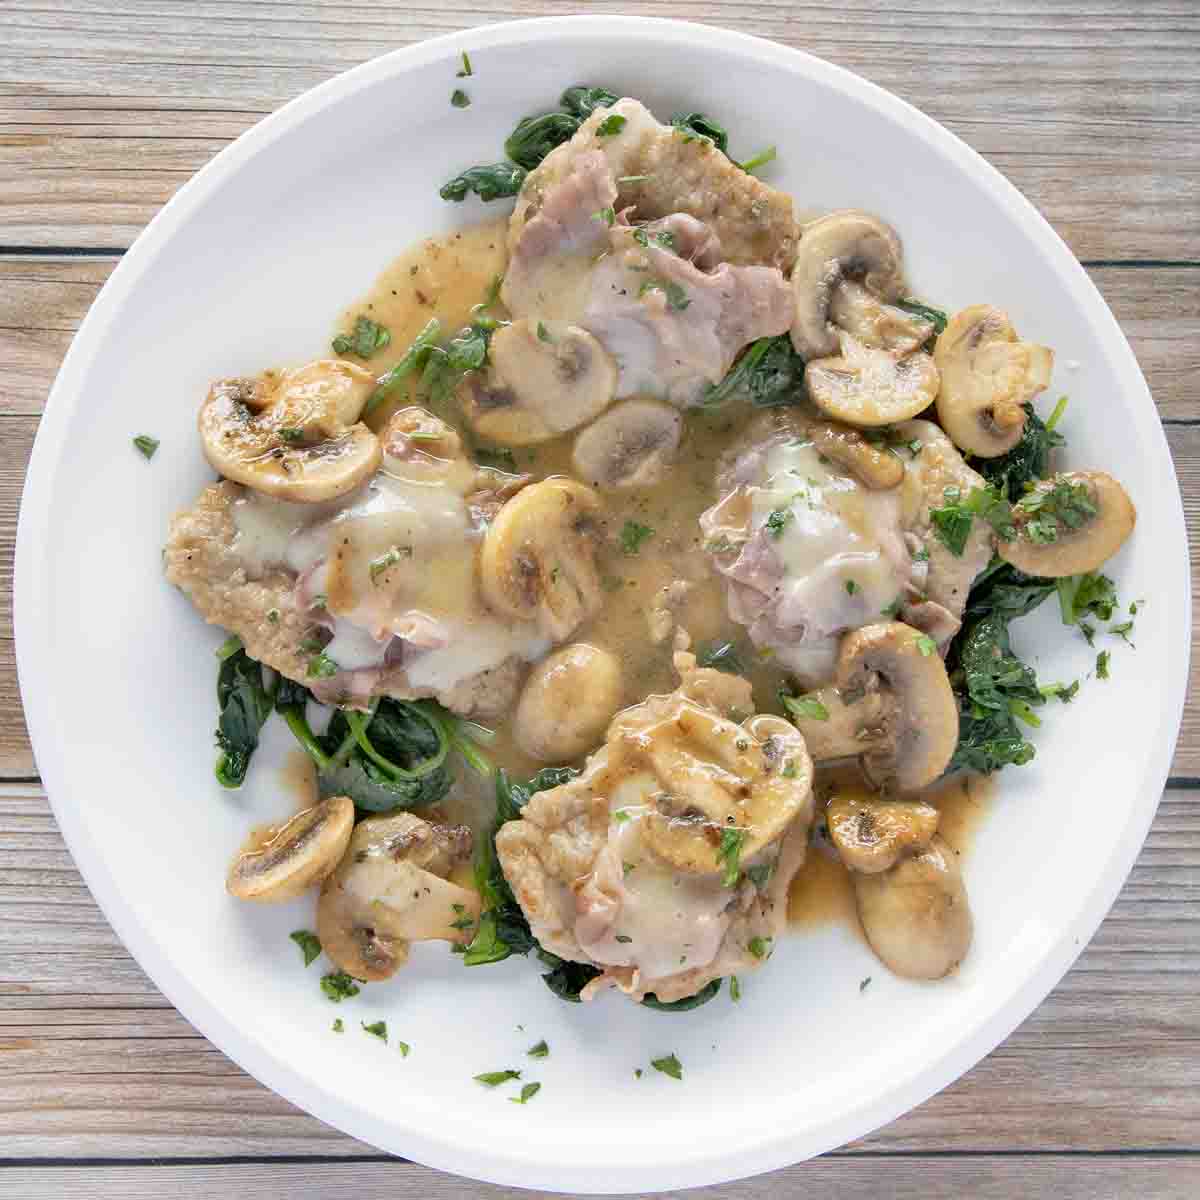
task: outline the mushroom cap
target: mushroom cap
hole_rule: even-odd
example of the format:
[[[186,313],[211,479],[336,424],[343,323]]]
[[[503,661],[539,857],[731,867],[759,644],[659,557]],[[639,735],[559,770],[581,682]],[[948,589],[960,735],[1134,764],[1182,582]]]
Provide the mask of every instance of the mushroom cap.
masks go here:
[[[624,401],[614,406],[577,435],[572,460],[575,473],[593,486],[603,489],[621,489],[645,487],[658,482],[678,449],[683,427],[682,415],[674,406],[660,401],[638,398]]]
[[[528,755],[542,762],[561,763],[580,757],[603,740],[605,729],[620,706],[623,692],[621,668],[616,656],[607,650],[585,643],[577,643],[560,648],[531,669],[518,703],[513,726],[515,740]]]
[[[198,422],[204,452],[212,467],[224,477],[274,497],[296,502],[315,502],[336,498],[358,487],[379,468],[382,450],[374,433],[358,419],[374,386],[374,377],[363,368],[341,360],[323,359],[281,373],[276,379],[220,381],[214,385],[200,411]]]
[[[863,344],[904,354],[920,348],[932,336],[934,325],[932,321],[883,302],[861,283],[847,279],[841,281],[833,290],[830,312],[831,323],[850,334]]]
[[[941,378],[937,399],[938,419],[956,447],[981,457],[996,457],[1012,449],[1021,438],[1026,418],[1024,405],[1049,385],[1053,362],[1052,349],[1020,341],[1006,313],[989,305],[974,305],[955,314],[938,337],[933,356]]]
[[[865,346],[843,330],[838,332],[842,354],[810,361],[805,372],[804,380],[809,396],[822,412],[846,424],[863,427],[874,427],[910,419],[933,403],[939,388],[938,370],[929,354],[919,351],[901,357],[889,351]]]
[[[433,825],[405,812],[363,820],[355,828],[340,864],[323,886],[317,909],[317,934],[327,955],[340,969],[361,980],[376,981],[388,978],[407,960],[409,942],[420,940],[470,941],[477,923],[481,904],[478,892],[448,882],[443,876],[470,854],[471,835],[466,828]]]
[[[904,294],[901,242],[894,230],[875,216],[858,210],[840,210],[823,216],[803,228],[791,277],[796,313],[790,336],[797,352],[807,360],[835,354],[838,340],[828,321],[834,288],[845,277],[862,277],[868,291],[885,301],[895,301]]]
[[[853,874],[858,913],[868,940],[879,959],[894,973],[906,978],[932,980],[943,978],[965,958],[972,939],[973,922],[956,855],[937,834],[925,850],[878,874]]]
[[[337,795],[297,814],[280,827],[260,848],[240,852],[228,872],[226,885],[229,893],[241,899],[263,902],[280,902],[292,899],[323,879],[336,868],[350,840],[354,821],[354,804],[348,797]]]
[[[902,791],[914,791],[934,781],[946,770],[957,744],[960,718],[943,660],[927,636],[900,621],[867,625],[846,635],[841,642],[834,684],[845,697],[878,686],[891,694],[891,706],[886,718],[887,744],[867,750],[863,762],[871,777],[893,783]]]
[[[758,716],[740,725],[695,702],[678,695],[653,723],[616,718],[610,731],[610,743],[616,735],[630,761],[656,778],[660,789],[649,794],[654,809],[645,819],[643,837],[656,855],[683,872],[711,873],[722,869],[721,846],[727,832],[737,832],[740,859],[744,861],[778,838],[809,802],[813,767],[800,733],[781,717]]]
[[[1040,483],[1012,509],[1018,536],[1008,541],[1000,541],[997,548],[1001,557],[1026,574],[1054,578],[1076,575],[1096,570],[1117,552],[1133,530],[1136,520],[1136,509],[1121,484],[1106,472],[1088,470],[1062,473]],[[1087,499],[1096,511],[1074,527],[1061,518],[1053,522],[1056,535],[1052,540],[1033,541],[1029,533],[1032,521],[1038,517],[1037,502],[1065,486],[1071,489],[1084,488]],[[1038,522],[1044,538],[1046,521]]]
[[[813,422],[806,431],[819,452],[850,472],[866,487],[873,490],[887,490],[897,486],[904,480],[905,470],[902,461],[889,447],[869,442],[858,429],[835,422]]]
[[[550,477],[525,488],[503,505],[488,528],[480,553],[481,588],[485,601],[500,614],[536,623],[555,641],[563,641],[584,621],[599,611],[603,597],[595,561],[604,508],[597,494],[585,485],[564,477]]]
[[[871,874],[889,869],[905,854],[912,850],[924,850],[938,829],[939,811],[927,803],[917,800],[886,801],[872,795],[857,795],[839,790],[831,799],[826,810],[826,820],[830,838],[846,866],[855,871]]]
[[[488,349],[489,369],[486,375],[469,374],[460,393],[466,418],[477,433],[499,444],[526,445],[548,440],[579,426],[599,415],[612,402],[617,386],[617,366],[603,346],[586,330],[564,321],[521,318],[495,331]]]

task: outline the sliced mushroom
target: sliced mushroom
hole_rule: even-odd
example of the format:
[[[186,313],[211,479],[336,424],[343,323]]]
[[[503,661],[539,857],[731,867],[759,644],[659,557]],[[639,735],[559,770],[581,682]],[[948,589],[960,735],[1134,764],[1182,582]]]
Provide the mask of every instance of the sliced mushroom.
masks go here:
[[[851,870],[871,874],[890,869],[904,854],[925,849],[938,829],[939,814],[937,809],[922,801],[884,801],[876,797],[839,791],[829,802],[826,813],[829,835],[843,862]]]
[[[852,280],[843,280],[833,291],[830,315],[833,324],[849,333],[865,345],[905,354],[921,347],[932,335],[934,326],[932,321],[883,302],[863,285]]]
[[[595,561],[603,508],[595,491],[569,478],[551,477],[525,488],[504,504],[489,527],[480,553],[481,588],[486,602],[500,614],[537,623],[553,641],[561,641],[601,608],[602,592]]]
[[[498,330],[491,339],[488,372],[468,374],[460,394],[465,417],[478,434],[503,445],[526,445],[548,440],[592,420],[607,408],[615,394],[618,370],[611,356],[588,331],[566,322],[522,318]]]
[[[650,771],[660,786],[649,798],[655,809],[645,819],[644,838],[659,857],[684,872],[706,873],[721,870],[728,862],[728,851],[722,852],[727,833],[736,833],[738,856],[745,861],[782,833],[809,800],[813,767],[802,737],[782,718],[758,715],[742,726],[689,699],[678,696],[653,724],[618,716],[609,734],[618,737],[628,758]]]
[[[862,277],[868,291],[886,302],[897,300],[904,294],[901,242],[893,229],[872,215],[855,209],[832,212],[804,227],[791,277],[797,313],[790,333],[796,351],[807,360],[835,354],[839,344],[829,318],[834,289],[846,277]]]
[[[1012,508],[1017,537],[997,544],[1000,556],[1026,574],[1055,578],[1077,575],[1098,569],[1119,550],[1134,528],[1137,510],[1118,480],[1101,471],[1065,472],[1041,482]]]
[[[927,980],[942,979],[964,959],[972,939],[973,923],[956,856],[940,836],[934,836],[927,849],[878,874],[854,874],[853,879],[859,916],[868,941],[881,961],[893,972],[907,978]]]
[[[864,486],[876,490],[885,490],[898,486],[904,479],[904,467],[899,457],[887,446],[870,442],[859,430],[833,422],[815,422],[808,427],[808,434],[819,452],[853,474]]]
[[[215,383],[199,413],[199,430],[205,455],[213,468],[226,478],[272,496],[295,502],[314,502],[336,498],[358,487],[380,467],[382,449],[374,433],[359,419],[376,381],[364,368],[339,360],[318,360],[304,366],[257,380],[231,380]]]
[[[336,868],[350,840],[354,821],[354,804],[347,796],[330,798],[297,814],[284,824],[261,846],[240,853],[231,865],[226,884],[229,893],[241,899],[263,902],[280,902],[292,899],[322,880]]]
[[[586,643],[577,643],[559,649],[534,667],[527,679],[516,710],[513,728],[515,740],[527,754],[542,762],[559,763],[577,758],[594,748],[603,738],[606,727],[620,706],[623,691],[620,665],[616,657],[608,651]]]
[[[933,357],[942,379],[937,399],[938,419],[948,435],[958,448],[981,457],[996,457],[1013,448],[1021,438],[1026,418],[1024,405],[1049,385],[1053,362],[1052,349],[1020,341],[1006,313],[989,305],[974,305],[955,314],[937,340]]]
[[[616,405],[577,435],[572,460],[576,474],[591,485],[603,489],[620,489],[646,487],[658,482],[677,451],[682,431],[682,416],[676,408],[668,404],[648,399],[631,399]]]
[[[317,935],[327,956],[342,970],[359,980],[374,981],[388,978],[407,960],[409,942],[441,939],[463,944],[473,937],[482,905],[478,893],[449,882],[445,877],[456,865],[470,859],[471,835],[468,827],[434,825],[403,811],[395,815],[366,819],[356,826],[340,864],[323,886],[317,909]]]
[[[838,336],[841,344],[841,356],[823,358],[808,362],[804,379],[809,395],[821,411],[836,419],[855,426],[875,427],[911,418],[933,403],[938,391],[938,372],[931,357],[922,351],[900,356],[887,351],[864,346],[843,330]]]
[[[841,642],[833,685],[808,694],[792,711],[794,724],[803,734],[815,761],[860,756],[863,768],[875,784],[912,792],[931,783],[945,771],[957,743],[959,722],[957,707],[944,664],[932,639],[900,621],[865,626],[846,635]]]

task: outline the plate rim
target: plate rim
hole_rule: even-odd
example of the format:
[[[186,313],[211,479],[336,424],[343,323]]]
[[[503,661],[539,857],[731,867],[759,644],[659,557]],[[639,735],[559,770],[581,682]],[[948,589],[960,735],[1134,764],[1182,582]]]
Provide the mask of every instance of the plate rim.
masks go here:
[[[1192,590],[1184,588],[1182,646],[1167,687],[1175,727],[1152,756],[1142,795],[1132,808],[1116,850],[1096,873],[1091,887],[1018,988],[964,1037],[909,1078],[892,1083],[835,1119],[801,1132],[773,1130],[731,1149],[697,1146],[690,1156],[652,1167],[591,1166],[585,1179],[565,1160],[528,1161],[451,1138],[390,1125],[360,1105],[344,1103],[245,1035],[197,985],[167,959],[142,925],[66,798],[66,755],[53,734],[52,700],[36,669],[45,635],[37,614],[37,548],[46,527],[53,467],[74,415],[83,377],[132,290],[183,221],[255,154],[319,111],[361,88],[425,64],[499,46],[553,41],[559,34],[652,35],[703,50],[731,52],[806,74],[905,124],[908,130],[982,182],[1025,227],[1033,246],[1050,259],[1057,275],[1089,301],[1088,319],[1106,323],[1102,332],[1125,367],[1120,385],[1153,411],[1154,402],[1132,350],[1107,304],[1072,252],[1029,200],[983,157],[933,118],[880,86],[806,51],[718,26],[670,19],[612,14],[534,18],[458,30],[404,46],[335,75],[266,116],[221,151],[178,190],[130,246],[85,316],[56,377],[39,426],[21,498],[14,569],[14,627],[19,685],[43,786],[72,857],[106,918],[140,967],[187,1020],[234,1062],[290,1102],[349,1135],[440,1169],[494,1183],[604,1193],[711,1185],[767,1171],[825,1152],[886,1124],[944,1088],[975,1065],[1021,1024],[1061,979],[1107,915],[1140,852],[1163,791],[1181,725],[1190,653]],[[1170,468],[1175,500],[1167,537],[1187,548],[1182,502],[1164,429],[1159,422],[1156,441]]]

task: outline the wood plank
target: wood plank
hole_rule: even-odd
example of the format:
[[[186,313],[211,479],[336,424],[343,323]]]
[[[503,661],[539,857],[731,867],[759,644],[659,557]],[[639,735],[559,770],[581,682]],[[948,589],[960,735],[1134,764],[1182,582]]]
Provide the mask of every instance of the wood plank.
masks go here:
[[[717,23],[798,46],[858,72],[926,110],[988,157],[1043,211],[1083,259],[1182,259],[1194,254],[1200,223],[1200,159],[1194,150],[1200,125],[1200,10],[1189,0],[1130,6],[1125,0],[1092,0],[1084,14],[1071,0],[999,6],[988,0],[961,0],[948,11],[940,0],[913,0],[883,8],[871,0],[811,0],[802,6],[771,2],[736,7],[709,0],[648,0],[638,12]],[[295,95],[382,51],[478,23],[562,12],[554,0],[454,0],[442,5],[357,4],[351,12],[336,2],[164,5],[154,0],[77,0],[65,11],[47,10],[41,0],[9,0],[0,69],[0,244],[126,246],[167,198],[233,136]]]
[[[0,257],[0,376],[6,383],[0,398],[0,413],[40,413],[72,335],[119,259],[115,257]],[[1200,268],[1092,268],[1088,272],[1114,312],[1138,357],[1163,420],[1200,418],[1200,397],[1193,383],[1200,366]]]
[[[0,779],[28,778],[36,772],[21,709],[15,671],[15,652],[12,640],[11,582],[16,518],[20,488],[36,428],[37,417],[0,411]],[[1200,425],[1167,425],[1167,433],[1184,499],[1192,568],[1193,595],[1200,589]],[[1191,685],[1171,774],[1176,778],[1200,777],[1200,624],[1192,632]]]
[[[246,1076],[172,1011],[120,945],[74,869],[41,791],[9,785],[0,789],[0,1088],[0,1142],[7,1156],[204,1157],[273,1154],[354,1156],[368,1152],[361,1144],[308,1117]],[[1111,914],[1064,982],[1005,1044],[944,1093],[851,1149],[875,1152],[1121,1149],[1200,1150],[1200,810],[1194,791],[1168,790],[1140,858]]]
[[[885,1160],[830,1156],[752,1179],[688,1192],[689,1200],[773,1200],[802,1194],[810,1200],[933,1200],[970,1195],[974,1200],[1010,1200],[1016,1196],[1053,1196],[1058,1200],[1181,1200],[1195,1196],[1200,1188],[1200,1157],[1163,1157],[1132,1154],[1118,1157],[1086,1159],[1032,1155],[967,1157],[927,1155]],[[85,1166],[13,1167],[0,1171],[0,1196],[23,1200],[57,1200],[66,1195],[87,1195],[90,1200],[155,1200],[168,1195],[179,1200],[228,1200],[229,1196],[252,1195],[258,1200],[301,1200],[316,1196],[349,1195],[358,1200],[456,1200],[467,1195],[483,1200],[545,1200],[551,1194],[473,1183],[407,1162],[303,1163],[89,1165]],[[645,1194],[642,1200],[662,1200],[680,1193]]]

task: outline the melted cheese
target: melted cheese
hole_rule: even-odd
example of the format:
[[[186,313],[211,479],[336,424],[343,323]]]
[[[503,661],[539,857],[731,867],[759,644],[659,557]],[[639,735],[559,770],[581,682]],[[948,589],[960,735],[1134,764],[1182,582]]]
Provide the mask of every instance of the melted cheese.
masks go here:
[[[648,802],[650,794],[661,789],[655,776],[639,771],[624,777],[612,790],[610,804],[611,821],[608,841],[580,894],[603,895],[608,902],[602,926],[595,937],[585,938],[582,927],[576,927],[581,946],[597,964],[637,967],[645,980],[659,979],[713,962],[732,917],[727,911],[734,895],[715,875],[696,875],[673,870],[649,851],[642,834],[644,819],[652,810]]]
[[[433,468],[427,463],[402,463],[392,459],[367,485],[340,501],[319,505],[290,504],[248,491],[234,506],[233,515],[238,532],[233,547],[252,575],[282,566],[296,573],[301,604],[323,595],[325,611],[334,619],[334,637],[324,652],[344,670],[382,666],[392,638],[404,639],[402,664],[413,687],[442,691],[515,655],[532,662],[546,654],[551,644],[529,624],[503,622],[484,608],[477,584],[477,557],[480,535],[465,498],[476,479],[472,467],[460,459]]]

